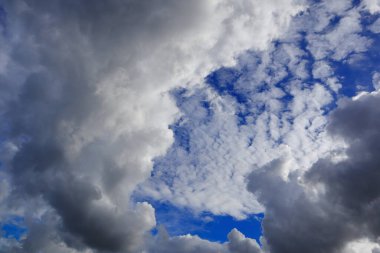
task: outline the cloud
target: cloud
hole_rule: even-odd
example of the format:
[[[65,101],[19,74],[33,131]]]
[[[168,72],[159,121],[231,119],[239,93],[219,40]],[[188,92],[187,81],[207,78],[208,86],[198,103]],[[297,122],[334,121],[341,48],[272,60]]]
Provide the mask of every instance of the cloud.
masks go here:
[[[16,214],[28,217],[29,232],[26,239],[21,241],[22,249],[11,248],[15,252],[59,251],[134,252],[143,247],[146,233],[155,226],[154,208],[147,203],[134,203],[130,197],[136,186],[150,176],[153,158],[163,154],[173,141],[172,133],[168,126],[177,116],[177,109],[167,92],[177,86],[190,86],[200,82],[207,73],[223,64],[232,65],[240,52],[250,49],[264,50],[268,42],[277,37],[287,26],[291,17],[302,8],[294,1],[199,1],[136,1],[132,0],[90,1],[17,1],[4,1],[7,27],[1,38],[0,71],[2,95],[1,93],[2,150],[8,150],[2,161],[7,182],[0,186],[4,188],[10,183],[9,192],[1,196],[4,208],[2,215]]]
[[[379,93],[363,93],[351,100],[340,102],[337,110],[327,117],[339,96],[342,78],[337,75],[335,63],[352,64],[372,46],[372,38],[365,37],[362,19],[362,5],[355,5],[349,1],[319,2],[292,19],[301,9],[302,1],[250,1],[246,0],[142,1],[129,0],[91,1],[19,1],[4,2],[5,15],[0,14],[0,75],[1,159],[0,182],[1,219],[11,215],[23,216],[28,230],[27,236],[19,241],[0,241],[0,250],[14,252],[76,252],[98,253],[121,252],[223,252],[227,253],[264,252],[278,253],[315,252],[378,251],[379,221],[376,212],[379,208],[378,163]],[[168,201],[196,212],[208,211],[214,214],[226,214],[242,219],[251,213],[265,210],[263,247],[234,229],[230,232],[226,243],[211,242],[192,235],[170,237],[163,229],[154,237],[149,231],[156,226],[154,208],[147,202],[136,203],[134,194],[160,201]],[[377,87],[378,73],[372,72],[373,87]],[[365,4],[371,13],[377,10],[368,0]]]
[[[377,0],[363,0],[362,2],[362,6],[372,14],[376,13],[380,11],[380,2]]]
[[[331,56],[332,60],[340,61],[343,60],[352,54],[365,52],[371,44],[371,40],[360,34],[362,27],[360,21],[360,14],[358,8],[352,8],[340,14],[343,16],[335,24],[327,19],[327,22],[323,23],[322,34],[314,33],[310,33],[308,36],[308,48],[316,60],[320,60]],[[316,13],[331,11],[328,6],[326,9],[315,9]],[[326,21],[326,14],[318,17],[324,21]]]
[[[266,211],[263,223],[264,236],[271,253],[283,252],[355,252],[360,247],[368,252],[375,248],[379,236],[380,228],[376,212],[380,198],[380,191],[377,183],[379,179],[378,171],[379,161],[377,154],[379,146],[379,110],[380,96],[376,91],[353,100],[346,100],[331,114],[328,129],[330,134],[338,138],[343,138],[349,146],[345,151],[346,158],[338,161],[333,157],[321,159],[314,164],[303,177],[301,173],[292,173],[286,181],[281,176],[281,171],[288,160],[287,158],[276,160],[251,174],[248,189],[258,195],[259,199],[265,207]]]
[[[148,252],[157,253],[173,253],[177,252],[190,253],[200,252],[209,253],[215,253],[222,252],[227,253],[222,244],[212,242],[205,240],[203,240],[197,236],[187,235],[180,236],[174,237],[169,237],[165,229],[161,227],[157,236],[154,241],[151,241],[151,245]]]
[[[255,240],[247,238],[240,232],[236,229],[233,229],[228,235],[228,242],[224,243],[212,242],[205,240],[203,240],[197,236],[187,235],[174,237],[170,237],[162,226],[159,230],[158,234],[151,243],[150,249],[147,251],[154,253],[170,253],[174,252],[189,253],[197,252],[208,253],[257,253],[262,252],[259,246]]]
[[[257,253],[261,252],[260,246],[259,246],[255,240],[246,237],[236,229],[233,229],[228,235],[229,242],[228,245],[229,250],[234,253]]]

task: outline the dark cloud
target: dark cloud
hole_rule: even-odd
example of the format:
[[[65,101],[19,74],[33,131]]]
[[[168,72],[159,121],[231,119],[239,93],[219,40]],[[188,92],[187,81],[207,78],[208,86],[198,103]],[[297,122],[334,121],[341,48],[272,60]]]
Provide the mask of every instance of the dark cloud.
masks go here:
[[[353,101],[348,100],[340,104],[339,108],[330,115],[329,132],[337,138],[343,138],[349,146],[346,151],[346,159],[338,161],[333,157],[319,160],[303,177],[298,173],[292,173],[287,180],[281,176],[281,171],[286,164],[286,159],[276,160],[250,175],[249,190],[257,194],[266,209],[263,227],[268,249],[272,253],[322,252],[326,253],[345,252],[345,247],[348,243],[363,238],[368,238],[376,241],[380,234],[380,222],[377,214],[380,207],[380,188],[378,183],[380,179],[380,160],[378,154],[380,150],[380,120],[380,97],[378,93],[364,95]]]
[[[259,199],[265,207],[265,217],[263,221],[263,232],[270,252],[272,253],[321,252],[339,252],[339,248],[344,244],[346,238],[352,234],[350,227],[346,225],[349,220],[347,217],[336,214],[340,214],[340,210],[335,206],[322,200],[312,200],[301,186],[297,182],[295,178],[286,181],[281,177],[279,172],[286,161],[282,160],[276,160],[260,170],[253,172],[250,176],[249,190],[258,195]]]
[[[189,26],[197,20],[185,14],[190,11],[196,15],[200,12],[202,5],[194,2],[180,1],[165,2],[161,1],[94,1],[90,3],[83,1],[10,1],[5,4],[14,37],[22,36],[20,40],[16,40],[11,51],[11,64],[22,70],[20,79],[9,80],[15,83],[8,91],[8,103],[3,108],[3,117],[9,123],[8,140],[20,140],[9,169],[14,187],[9,202],[18,200],[19,208],[29,209],[25,201],[31,197],[44,200],[47,205],[42,207],[41,213],[52,207],[58,218],[53,223],[45,217],[38,229],[33,224],[23,245],[24,250],[34,252],[51,247],[52,242],[59,244],[61,240],[79,250],[85,246],[102,251],[133,251],[140,242],[142,234],[154,225],[153,209],[145,204],[134,207],[129,205],[129,195],[133,188],[144,176],[142,160],[147,146],[142,143],[150,141],[151,135],[159,135],[161,130],[156,131],[131,129],[132,138],[126,132],[120,137],[111,132],[117,130],[103,126],[116,118],[113,110],[108,111],[114,104],[108,105],[105,97],[99,93],[99,82],[108,77],[110,69],[122,66],[127,68],[126,72],[132,82],[125,85],[139,93],[147,85],[143,79],[127,69],[154,51],[161,40],[168,36],[174,37],[179,28]],[[123,183],[127,184],[124,192],[115,197],[112,191]],[[121,152],[110,149],[110,145],[117,150],[121,145],[125,146],[126,158],[120,158]],[[134,113],[121,115],[128,121],[135,120]],[[47,240],[49,233],[56,235],[53,241]],[[120,138],[115,143],[109,138]],[[117,204],[123,198],[124,205]],[[138,213],[132,209],[137,207]],[[134,146],[134,150],[127,146]]]
[[[380,187],[378,183],[380,179],[380,159],[379,155],[380,149],[380,134],[379,130],[380,124],[380,97],[378,93],[372,94],[364,95],[356,100],[347,102],[333,113],[329,130],[334,134],[345,139],[350,146],[346,151],[347,159],[337,163],[334,163],[328,160],[322,160],[315,164],[305,177],[313,183],[323,183],[326,191],[326,197],[331,203],[336,203],[344,208],[345,212],[349,213],[353,222],[356,222],[356,226],[364,232],[368,236],[372,238],[377,238],[380,234],[380,220],[376,214],[380,207]]]

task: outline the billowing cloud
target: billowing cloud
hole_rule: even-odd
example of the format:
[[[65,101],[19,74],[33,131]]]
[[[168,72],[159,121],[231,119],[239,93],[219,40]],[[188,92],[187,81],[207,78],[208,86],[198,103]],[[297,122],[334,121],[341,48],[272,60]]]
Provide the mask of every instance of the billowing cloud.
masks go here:
[[[150,176],[153,158],[163,154],[173,141],[172,133],[168,126],[176,117],[177,109],[167,92],[177,86],[188,86],[198,83],[212,70],[223,64],[232,65],[238,53],[248,49],[262,50],[287,27],[290,18],[302,8],[294,1],[229,1],[225,0],[205,1],[136,1],[132,0],[90,1],[18,1],[4,1],[1,7],[1,51],[0,55],[1,115],[2,187],[7,193],[1,193],[2,206],[1,216],[19,215],[24,217],[28,230],[27,237],[7,251],[20,252],[134,252],[144,248],[146,235],[155,225],[154,209],[149,203],[134,203],[130,197],[136,186]]]
[[[261,251],[260,247],[256,241],[246,237],[236,229],[233,229],[228,235],[229,242],[228,243],[228,247],[231,253],[257,253],[261,252]]]

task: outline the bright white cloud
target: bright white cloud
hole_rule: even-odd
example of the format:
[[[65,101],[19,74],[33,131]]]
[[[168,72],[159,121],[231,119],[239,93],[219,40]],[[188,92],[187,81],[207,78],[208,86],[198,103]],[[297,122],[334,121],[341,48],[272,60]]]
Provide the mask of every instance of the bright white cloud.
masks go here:
[[[366,9],[371,13],[373,14],[379,12],[380,10],[380,1],[378,0],[363,0],[362,3],[362,4],[364,7]]]
[[[344,250],[344,252],[351,253],[376,253],[379,249],[379,244],[371,241],[365,238],[363,239],[358,240],[348,243],[346,246]]]

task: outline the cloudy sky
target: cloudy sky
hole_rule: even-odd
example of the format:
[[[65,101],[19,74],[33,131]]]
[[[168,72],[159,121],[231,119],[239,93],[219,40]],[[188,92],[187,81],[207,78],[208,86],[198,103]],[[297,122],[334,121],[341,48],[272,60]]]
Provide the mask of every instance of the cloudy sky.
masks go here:
[[[380,0],[54,0],[0,0],[0,253],[380,253]]]

